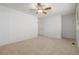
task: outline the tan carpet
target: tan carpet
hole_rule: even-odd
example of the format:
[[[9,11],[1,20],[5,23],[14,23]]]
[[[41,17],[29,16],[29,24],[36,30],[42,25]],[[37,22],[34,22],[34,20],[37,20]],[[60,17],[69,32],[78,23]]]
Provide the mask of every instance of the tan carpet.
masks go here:
[[[43,37],[37,37],[39,38],[31,39],[27,40],[15,43],[7,45],[0,47],[0,54],[6,54],[11,55],[9,54],[18,55],[18,54],[22,55],[26,54],[27,55],[66,55],[64,54],[68,55],[72,55],[73,54],[74,55],[79,54],[79,52],[76,46],[77,45],[72,45],[73,42],[77,43],[73,40],[71,39],[54,39]]]

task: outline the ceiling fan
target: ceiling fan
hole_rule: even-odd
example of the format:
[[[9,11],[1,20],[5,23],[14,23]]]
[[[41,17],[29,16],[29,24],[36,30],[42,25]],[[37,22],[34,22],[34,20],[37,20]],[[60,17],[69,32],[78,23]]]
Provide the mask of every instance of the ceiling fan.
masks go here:
[[[35,10],[36,14],[40,15],[41,14],[47,14],[51,9],[52,11],[52,6],[48,4],[42,3],[38,3],[33,6],[35,7],[31,9],[34,10]]]

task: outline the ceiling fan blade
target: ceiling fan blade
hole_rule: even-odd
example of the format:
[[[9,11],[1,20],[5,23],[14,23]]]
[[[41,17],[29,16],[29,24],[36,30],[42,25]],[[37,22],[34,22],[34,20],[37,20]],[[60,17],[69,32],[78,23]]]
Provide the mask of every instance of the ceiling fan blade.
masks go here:
[[[46,14],[48,13],[43,11],[44,14]]]
[[[48,7],[43,10],[49,10],[53,8],[50,7]]]
[[[37,3],[37,5],[42,5],[39,3]]]

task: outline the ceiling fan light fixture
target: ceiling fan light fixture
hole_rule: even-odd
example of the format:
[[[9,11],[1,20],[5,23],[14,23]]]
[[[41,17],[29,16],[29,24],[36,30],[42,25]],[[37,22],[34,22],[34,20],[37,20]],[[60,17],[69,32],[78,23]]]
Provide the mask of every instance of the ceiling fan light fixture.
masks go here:
[[[50,11],[52,10],[52,5],[48,3],[38,3],[34,4],[32,9],[34,9],[35,10],[37,15],[42,15],[46,14]]]
[[[37,6],[38,9],[37,12],[38,10],[38,14],[47,14],[52,8],[52,6],[48,4],[37,3],[38,8]]]
[[[42,14],[43,12],[43,10],[38,10],[37,12],[38,14]]]

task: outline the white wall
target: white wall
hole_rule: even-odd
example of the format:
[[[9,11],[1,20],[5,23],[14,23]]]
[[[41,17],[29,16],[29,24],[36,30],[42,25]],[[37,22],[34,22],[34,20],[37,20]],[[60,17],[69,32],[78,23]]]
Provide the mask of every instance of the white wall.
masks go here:
[[[0,7],[0,45],[3,45],[15,42],[27,39],[31,39],[32,38],[37,37],[38,30],[37,17],[31,15],[25,14],[15,10],[1,6]]]
[[[69,15],[66,15],[62,17],[62,36],[65,38],[71,38],[75,39],[76,35],[75,37],[76,30],[75,27],[76,29],[75,24],[75,15],[73,14]]]
[[[76,9],[76,38],[78,49],[79,47],[79,2]]]
[[[40,23],[41,24],[39,29],[40,29],[39,33],[42,35],[53,38],[59,38],[60,40],[61,36],[61,15],[57,14],[59,15],[53,15],[43,18],[41,18],[39,19]]]
[[[43,22],[44,24],[43,18],[38,18],[38,35],[42,35],[43,33],[43,26],[44,28]]]

